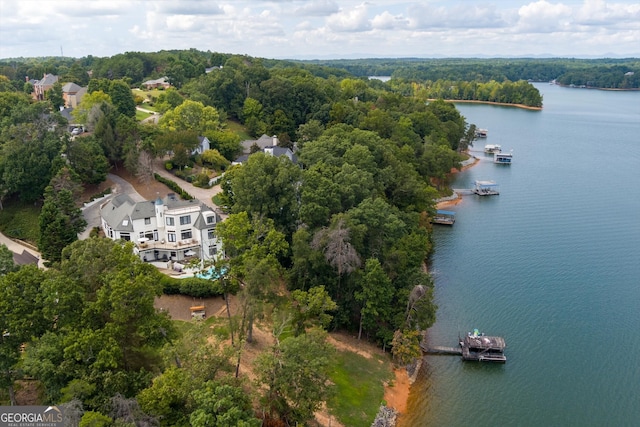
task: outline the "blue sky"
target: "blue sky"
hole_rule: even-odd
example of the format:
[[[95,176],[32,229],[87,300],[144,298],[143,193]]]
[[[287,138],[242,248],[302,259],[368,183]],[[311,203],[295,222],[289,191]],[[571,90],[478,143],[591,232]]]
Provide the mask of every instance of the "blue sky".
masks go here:
[[[640,2],[636,0],[439,0],[405,1],[370,0],[366,1],[302,0],[157,0],[0,0],[0,57],[60,56],[109,56],[129,51],[151,51],[194,48],[205,51],[242,54],[260,57],[305,59],[387,57],[479,57],[542,56],[581,57],[640,57]]]

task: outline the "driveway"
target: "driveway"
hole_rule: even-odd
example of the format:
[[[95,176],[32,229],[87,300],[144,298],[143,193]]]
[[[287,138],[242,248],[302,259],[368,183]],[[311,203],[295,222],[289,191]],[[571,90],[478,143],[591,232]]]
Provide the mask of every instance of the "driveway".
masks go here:
[[[165,178],[175,182],[183,189],[192,196],[204,204],[216,210],[217,206],[213,203],[212,198],[214,196],[222,191],[222,190],[219,184],[209,189],[199,188],[173,175],[165,169],[164,164],[166,160],[161,159],[156,161],[154,167],[154,172]]]
[[[104,197],[85,204],[85,206],[81,208],[83,215],[87,223],[87,227],[83,232],[78,234],[78,240],[88,239],[91,232],[94,227],[99,227],[101,223],[100,218],[100,207],[114,196],[120,194],[128,194],[131,199],[136,202],[144,201],[145,200],[135,189],[130,183],[116,175],[112,174],[108,174],[108,179],[114,183],[111,194]]]

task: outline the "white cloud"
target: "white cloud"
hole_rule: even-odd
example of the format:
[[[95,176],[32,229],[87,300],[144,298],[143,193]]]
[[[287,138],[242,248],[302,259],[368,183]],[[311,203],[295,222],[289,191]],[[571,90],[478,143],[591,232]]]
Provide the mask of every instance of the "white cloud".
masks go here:
[[[334,1],[324,0],[319,0],[317,1],[312,1],[307,4],[300,6],[295,8],[294,13],[301,16],[327,16],[338,12],[339,10],[338,4]]]
[[[366,4],[362,4],[347,10],[341,10],[331,15],[326,19],[327,27],[333,31],[344,32],[366,31],[370,29],[370,23],[368,17],[368,10]]]
[[[376,16],[372,19],[371,24],[374,29],[385,30],[389,30],[401,28],[406,28],[409,23],[408,19],[401,15],[393,15],[387,11],[384,11],[383,13]]]
[[[552,4],[544,0],[540,0],[523,6],[518,10],[519,20],[516,29],[520,32],[545,32],[562,31],[567,30],[571,22],[573,11],[570,7],[560,3],[556,4]]]
[[[0,0],[0,57],[57,55],[63,45],[65,54],[71,56],[109,56],[131,50],[149,51],[192,48],[265,57],[302,57],[425,56],[441,55],[458,56],[550,54],[560,56],[615,55],[624,56],[640,56],[640,0],[296,0]]]

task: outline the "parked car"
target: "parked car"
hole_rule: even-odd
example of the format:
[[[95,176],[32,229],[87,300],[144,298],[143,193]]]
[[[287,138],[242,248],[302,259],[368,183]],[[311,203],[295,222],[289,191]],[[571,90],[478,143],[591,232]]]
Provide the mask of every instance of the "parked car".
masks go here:
[[[83,129],[81,128],[75,127],[77,128],[74,128],[71,132],[72,135],[78,135],[82,133],[83,131]]]

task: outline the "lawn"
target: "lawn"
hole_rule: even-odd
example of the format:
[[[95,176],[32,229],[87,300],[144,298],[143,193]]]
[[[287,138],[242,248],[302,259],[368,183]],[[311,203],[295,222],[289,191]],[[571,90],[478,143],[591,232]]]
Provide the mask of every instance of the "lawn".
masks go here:
[[[227,120],[227,127],[233,132],[239,136],[241,140],[248,140],[253,139],[249,133],[247,132],[245,127],[241,124],[235,121],[231,120]]]
[[[332,361],[333,365],[330,374],[331,380],[335,385],[335,393],[327,403],[328,409],[343,425],[357,427],[369,427],[373,421],[383,401],[384,393],[384,382],[393,379],[393,374],[386,359],[378,355],[373,355],[369,358],[347,351],[337,351],[336,356]]]
[[[41,207],[37,206],[32,203],[25,203],[13,200],[3,202],[4,209],[0,210],[0,231],[8,237],[23,240],[36,245],[39,237],[39,233],[38,218],[40,213]]]

